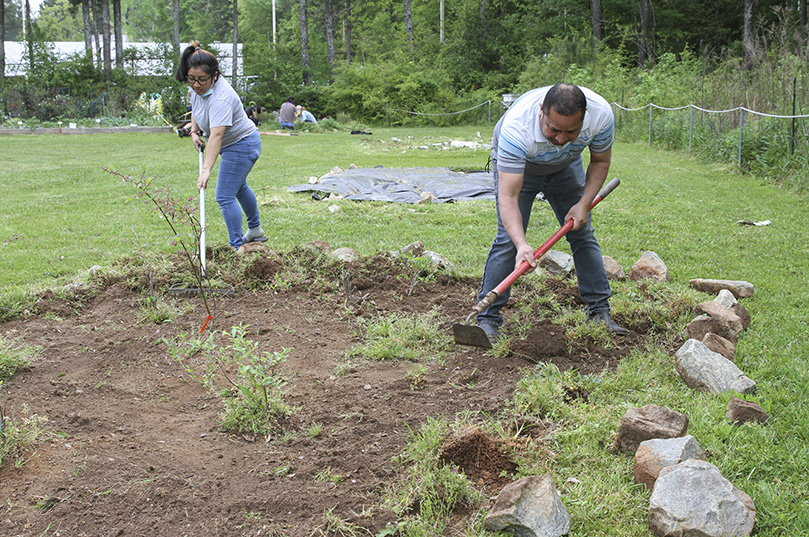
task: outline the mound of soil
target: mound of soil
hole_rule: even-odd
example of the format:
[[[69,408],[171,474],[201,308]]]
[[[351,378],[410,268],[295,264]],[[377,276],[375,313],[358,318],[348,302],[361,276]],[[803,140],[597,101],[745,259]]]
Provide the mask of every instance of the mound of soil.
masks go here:
[[[284,270],[289,258],[260,256],[241,273],[253,286],[237,286],[236,297],[219,299],[212,327],[219,331],[243,324],[262,350],[291,349],[283,368],[286,401],[294,410],[286,433],[263,439],[221,430],[222,401],[168,355],[162,338],[197,334],[207,315],[199,298],[166,299],[188,307],[170,323],[155,324],[143,318],[143,297],[121,280],[66,299],[46,293],[31,314],[0,325],[0,333],[42,348],[42,357],[3,385],[5,416],[20,422],[25,410],[49,418],[45,428],[52,433],[17,467],[9,460],[0,469],[0,496],[8,500],[0,524],[0,534],[30,536],[47,534],[107,536],[118,535],[329,535],[325,512],[363,529],[358,534],[374,535],[398,517],[380,506],[387,488],[402,470],[392,460],[428,418],[475,410],[497,416],[513,393],[522,369],[543,361],[592,373],[614,365],[645,336],[635,331],[608,349],[567,346],[560,327],[540,322],[507,358],[496,357],[483,349],[453,345],[443,363],[425,361],[426,372],[417,387],[408,377],[412,362],[353,359],[347,368],[345,352],[358,342],[358,317],[439,310],[444,330],[465,319],[474,304],[479,281],[442,276],[413,286],[399,262],[383,256],[342,266],[339,284],[327,289],[305,274],[284,286],[256,286]],[[499,441],[479,431],[447,441],[441,456],[491,498],[508,482],[516,467]],[[577,301],[575,290],[563,285],[552,288],[560,301]]]

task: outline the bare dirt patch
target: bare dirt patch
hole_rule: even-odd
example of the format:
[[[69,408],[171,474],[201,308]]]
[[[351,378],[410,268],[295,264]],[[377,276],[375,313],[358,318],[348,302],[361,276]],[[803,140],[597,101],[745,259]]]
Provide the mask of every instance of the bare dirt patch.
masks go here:
[[[349,349],[358,342],[358,317],[438,310],[447,335],[452,323],[464,320],[475,303],[478,280],[438,277],[414,286],[399,262],[383,256],[341,267],[343,281],[329,288],[304,271],[282,290],[258,285],[289,267],[290,256],[258,257],[240,273],[251,285],[236,281],[236,297],[219,301],[214,329],[226,330],[235,325],[248,325],[249,336],[267,350],[292,349],[284,366],[286,401],[295,409],[287,435],[264,439],[221,430],[222,401],[168,356],[160,338],[198,333],[206,314],[199,299],[177,299],[193,307],[170,323],[155,324],[144,319],[140,305],[144,297],[124,281],[110,282],[67,299],[45,293],[30,315],[0,325],[0,331],[42,348],[42,358],[2,386],[5,414],[15,419],[23,416],[23,405],[48,419],[49,440],[39,445],[20,469],[6,462],[0,469],[0,496],[8,500],[0,522],[2,535],[36,536],[45,534],[105,536],[120,535],[328,535],[323,515],[328,511],[374,536],[398,516],[380,507],[386,488],[402,470],[392,460],[427,419],[476,410],[497,416],[513,393],[522,369],[543,361],[592,373],[613,366],[645,337],[637,329],[609,349],[567,345],[560,327],[542,322],[504,359],[478,348],[454,346],[443,363],[424,361],[427,371],[417,390],[406,377],[410,362],[355,359],[343,375],[335,374]],[[469,476],[471,483],[491,498],[508,482],[516,467],[509,459],[507,447],[479,430],[447,441],[441,458]],[[559,301],[578,301],[575,289],[556,285]],[[318,479],[326,469],[341,480]],[[307,434],[316,424],[320,434]]]

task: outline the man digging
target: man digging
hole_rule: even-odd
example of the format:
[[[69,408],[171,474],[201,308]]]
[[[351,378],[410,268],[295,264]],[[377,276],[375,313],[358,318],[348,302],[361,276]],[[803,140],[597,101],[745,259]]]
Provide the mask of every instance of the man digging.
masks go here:
[[[602,255],[591,224],[590,207],[607,177],[611,160],[611,149],[614,139],[614,118],[611,107],[603,97],[588,89],[569,84],[558,84],[532,90],[524,94],[509,108],[494,129],[491,154],[496,196],[497,232],[487,257],[478,301],[482,299],[524,261],[529,263],[528,273],[535,269],[534,249],[527,242],[526,231],[535,197],[541,192],[552,208],[561,226],[571,219],[575,222],[566,236],[572,251],[581,298],[584,302],[588,321],[605,324],[612,334],[624,335],[629,332],[613,320],[610,314],[609,298],[611,291],[604,267]],[[477,323],[493,343],[498,337],[503,320],[500,310],[508,301],[511,290],[506,290],[488,308],[477,315]],[[581,154],[586,146],[590,152],[590,162],[585,173]]]

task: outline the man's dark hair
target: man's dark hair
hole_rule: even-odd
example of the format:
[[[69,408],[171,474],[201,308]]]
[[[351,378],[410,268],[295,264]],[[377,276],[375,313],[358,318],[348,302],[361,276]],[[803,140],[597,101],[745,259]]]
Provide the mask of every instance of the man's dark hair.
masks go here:
[[[578,86],[571,84],[556,84],[549,89],[544,98],[543,103],[543,109],[547,111],[554,111],[559,114],[565,116],[573,116],[580,113],[583,119],[587,106],[586,98],[583,92]]]

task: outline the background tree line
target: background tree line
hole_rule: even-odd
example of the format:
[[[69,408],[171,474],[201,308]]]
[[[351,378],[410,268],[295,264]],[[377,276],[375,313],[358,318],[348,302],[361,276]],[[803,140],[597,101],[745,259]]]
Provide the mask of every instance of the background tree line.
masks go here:
[[[623,103],[677,105],[693,102],[708,106],[741,105],[775,111],[785,107],[793,78],[801,80],[799,102],[805,104],[804,76],[807,57],[806,0],[797,3],[780,0],[572,0],[453,0],[78,0],[44,0],[36,17],[26,16],[30,0],[0,0],[0,42],[26,39],[28,76],[23,80],[1,79],[6,91],[40,90],[29,98],[18,98],[15,116],[66,95],[90,102],[103,94],[115,113],[123,113],[139,90],[172,94],[174,109],[182,112],[181,89],[169,79],[181,47],[194,38],[221,53],[243,42],[244,73],[233,73],[245,98],[274,109],[291,94],[320,116],[341,114],[366,123],[392,120],[385,107],[427,113],[453,111],[533,87],[565,80],[593,87],[609,99]],[[165,58],[166,77],[134,77],[127,73],[127,56],[134,53],[122,45],[124,34],[128,40],[164,43],[155,53]],[[64,40],[85,41],[85,55],[59,62],[47,43]],[[391,118],[395,122],[422,121],[400,114]],[[10,115],[8,94],[4,94],[5,115]],[[469,117],[436,121],[465,121]]]

